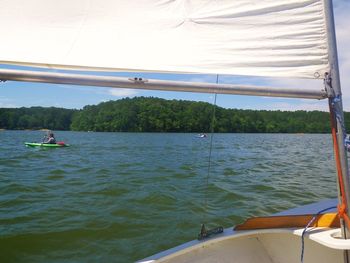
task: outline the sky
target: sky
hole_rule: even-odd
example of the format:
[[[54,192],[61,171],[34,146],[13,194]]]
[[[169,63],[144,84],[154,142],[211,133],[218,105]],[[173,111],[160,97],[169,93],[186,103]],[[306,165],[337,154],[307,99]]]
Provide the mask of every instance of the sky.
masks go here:
[[[156,91],[94,87],[88,87],[69,85],[14,82],[8,81],[0,83],[0,107],[12,108],[17,107],[22,107],[41,106],[48,107],[52,106],[56,107],[80,109],[86,105],[97,104],[101,102],[136,96],[157,97],[167,99],[175,99],[199,101],[214,103],[214,95],[186,92],[178,92]],[[317,110],[328,111],[328,105],[327,100],[316,100],[262,97],[251,96],[227,95],[217,94],[217,105],[227,108],[267,110]],[[334,0],[334,7],[340,74],[343,96],[343,105],[345,111],[350,111],[350,25],[349,21],[350,7],[350,0]],[[229,83],[236,84],[269,86],[284,87],[310,87],[323,88],[323,83],[319,80],[287,79],[276,79],[249,77],[229,76],[219,75],[219,82],[220,84]],[[188,74],[177,75],[146,73],[139,74],[127,73],[118,73],[112,75],[119,76],[132,77],[136,76],[151,79],[180,80],[178,81],[216,82],[216,75],[198,75]],[[18,67],[0,65],[0,67],[18,69]]]

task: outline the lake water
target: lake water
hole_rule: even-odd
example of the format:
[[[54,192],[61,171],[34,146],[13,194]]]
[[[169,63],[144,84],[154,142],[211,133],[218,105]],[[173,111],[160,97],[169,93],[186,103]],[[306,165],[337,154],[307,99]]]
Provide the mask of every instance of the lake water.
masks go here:
[[[220,225],[229,227],[241,222],[248,216],[262,216],[323,199],[337,197],[336,178],[332,148],[331,135],[277,134],[214,134],[210,172],[208,177],[209,138],[203,139],[196,138],[195,134],[133,133],[56,132],[56,139],[70,143],[72,147],[53,149],[26,148],[24,142],[40,141],[45,133],[37,131],[1,131],[0,139],[0,262],[131,262],[196,238],[201,224],[205,222],[212,226]]]

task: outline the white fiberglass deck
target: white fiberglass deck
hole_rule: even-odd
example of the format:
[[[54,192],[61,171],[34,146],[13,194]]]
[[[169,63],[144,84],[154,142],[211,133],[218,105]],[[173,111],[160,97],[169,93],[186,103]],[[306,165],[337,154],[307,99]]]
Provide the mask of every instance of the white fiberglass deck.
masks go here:
[[[235,231],[227,229],[221,236],[204,242],[197,242],[193,241],[143,260],[139,262],[231,262],[244,263],[248,262],[255,263],[275,263],[279,262],[290,263],[295,263],[300,262],[301,250],[301,234],[304,229],[281,229],[248,231]],[[343,256],[342,249],[350,249],[350,241],[341,240],[333,237],[340,235],[340,229],[335,229],[315,228],[305,236],[305,247],[304,262],[322,262],[326,263],[335,262],[342,262]]]
[[[267,229],[235,231],[231,228],[225,229],[224,233],[203,241],[194,240],[174,248],[165,251],[140,261],[145,263],[156,262],[226,262],[249,263],[299,263],[302,250],[302,243],[301,236],[304,228]],[[340,234],[340,229],[322,228],[310,228],[305,236],[304,255],[304,262],[331,263],[343,262],[343,250],[350,250],[350,240],[344,240],[339,238]],[[284,214],[301,214],[307,211],[310,213],[316,213],[323,209],[334,205],[337,200],[328,200],[284,212]]]

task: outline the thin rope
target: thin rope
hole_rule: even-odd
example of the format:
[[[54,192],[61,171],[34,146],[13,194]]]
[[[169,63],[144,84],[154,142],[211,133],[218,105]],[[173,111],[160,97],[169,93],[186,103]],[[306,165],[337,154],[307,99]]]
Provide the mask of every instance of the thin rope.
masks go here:
[[[211,165],[212,148],[214,133],[215,119],[216,113],[216,109],[217,93],[215,93],[214,100],[213,108],[213,112],[211,124],[210,135],[210,144],[209,148],[208,165],[206,181],[205,203],[205,211],[207,211],[208,207],[208,197],[209,185],[209,181]],[[219,79],[219,75],[217,75],[216,78],[216,84],[218,84]],[[205,219],[207,219],[207,214],[209,213],[205,213],[206,217]]]
[[[308,223],[305,227],[302,233],[301,239],[302,243],[301,254],[301,263],[305,262],[304,261],[304,246],[305,248],[304,241],[304,237],[309,228],[313,223],[316,219],[318,215],[322,214],[322,213],[332,209],[336,209],[337,208],[336,206],[332,206],[332,207],[327,208],[320,211],[316,214],[313,217]]]

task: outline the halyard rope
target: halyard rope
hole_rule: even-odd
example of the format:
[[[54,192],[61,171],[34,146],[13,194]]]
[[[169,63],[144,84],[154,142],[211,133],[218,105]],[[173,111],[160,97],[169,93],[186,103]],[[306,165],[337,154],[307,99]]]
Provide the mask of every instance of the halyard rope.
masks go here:
[[[341,113],[336,105],[341,102],[341,95],[335,96],[334,91],[332,85],[332,78],[327,72],[325,75],[325,85],[327,90],[327,84],[331,92],[330,93],[334,95],[329,97],[330,120],[331,122],[331,130],[333,141],[333,149],[334,147],[336,165],[340,196],[341,197],[340,204],[338,204],[338,213],[340,218],[345,221],[345,225],[350,226],[350,219],[347,213],[348,207],[345,190],[345,183],[343,179],[343,172],[341,162],[340,151],[338,142],[337,129],[337,120],[340,125],[343,133],[342,144],[344,148],[345,146],[346,132],[344,122],[343,124]]]
[[[333,139],[333,146],[335,153],[335,157],[338,177],[339,191],[341,195],[341,202],[338,206],[338,211],[339,217],[345,221],[347,225],[350,225],[350,219],[347,214],[347,203],[345,189],[345,184],[343,180],[343,177],[341,163],[340,157],[338,140],[337,136],[336,125],[337,111],[335,107],[334,108],[334,103],[332,99],[329,100],[330,107],[331,130]]]

